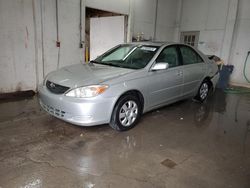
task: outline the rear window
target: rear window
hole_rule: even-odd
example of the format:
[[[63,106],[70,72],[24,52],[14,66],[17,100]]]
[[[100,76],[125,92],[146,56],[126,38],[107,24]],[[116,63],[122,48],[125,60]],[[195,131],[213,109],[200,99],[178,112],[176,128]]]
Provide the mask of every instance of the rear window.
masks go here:
[[[202,59],[196,51],[195,51],[191,48],[187,46],[180,46],[180,49],[183,60],[183,64],[186,65],[193,64],[202,63],[203,61]]]

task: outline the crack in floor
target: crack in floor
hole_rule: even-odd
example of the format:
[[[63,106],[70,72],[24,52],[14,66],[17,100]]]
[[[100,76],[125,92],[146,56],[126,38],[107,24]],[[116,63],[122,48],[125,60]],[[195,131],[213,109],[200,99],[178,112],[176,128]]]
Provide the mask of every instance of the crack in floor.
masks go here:
[[[54,165],[52,164],[48,161],[42,161],[33,159],[30,157],[26,157],[26,159],[34,163],[39,164],[47,164],[49,167],[54,168],[61,168],[71,172],[71,173],[76,174],[79,176],[97,176],[99,175],[90,174],[85,172],[81,173],[79,173],[76,171],[72,169],[65,166],[59,165]]]

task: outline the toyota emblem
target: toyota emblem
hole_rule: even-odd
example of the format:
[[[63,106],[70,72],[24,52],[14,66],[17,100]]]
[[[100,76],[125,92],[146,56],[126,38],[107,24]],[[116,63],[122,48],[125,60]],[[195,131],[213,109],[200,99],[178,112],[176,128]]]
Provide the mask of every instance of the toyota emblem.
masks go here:
[[[50,85],[51,88],[55,88],[56,85],[55,84],[51,82]]]

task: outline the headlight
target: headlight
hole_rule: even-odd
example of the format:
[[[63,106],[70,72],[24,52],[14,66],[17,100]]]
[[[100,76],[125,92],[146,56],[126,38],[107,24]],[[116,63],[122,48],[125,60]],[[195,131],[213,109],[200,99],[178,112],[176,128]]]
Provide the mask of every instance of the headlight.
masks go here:
[[[52,72],[48,74],[44,77],[43,84],[45,87],[46,83],[46,82],[48,78],[51,74]],[[53,72],[54,72],[54,71],[53,70]]]
[[[46,80],[47,82],[48,75],[46,76],[45,77],[43,81],[43,85],[45,86],[46,84]]]
[[[90,85],[92,86],[81,87],[71,90],[67,93],[66,92],[66,96],[70,97],[83,98],[87,98],[94,97],[104,92],[108,87],[107,85]]]

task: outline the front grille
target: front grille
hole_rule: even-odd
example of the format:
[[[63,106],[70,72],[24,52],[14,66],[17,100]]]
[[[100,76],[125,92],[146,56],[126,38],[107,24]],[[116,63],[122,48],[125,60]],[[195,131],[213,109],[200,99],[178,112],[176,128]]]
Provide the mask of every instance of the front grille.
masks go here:
[[[69,87],[62,86],[54,83],[48,80],[46,83],[46,87],[47,87],[49,91],[55,94],[62,94],[66,92],[66,91],[70,89]]]
[[[51,114],[56,116],[59,117],[64,117],[66,112],[52,107],[41,102],[42,103],[40,103],[44,110]]]

